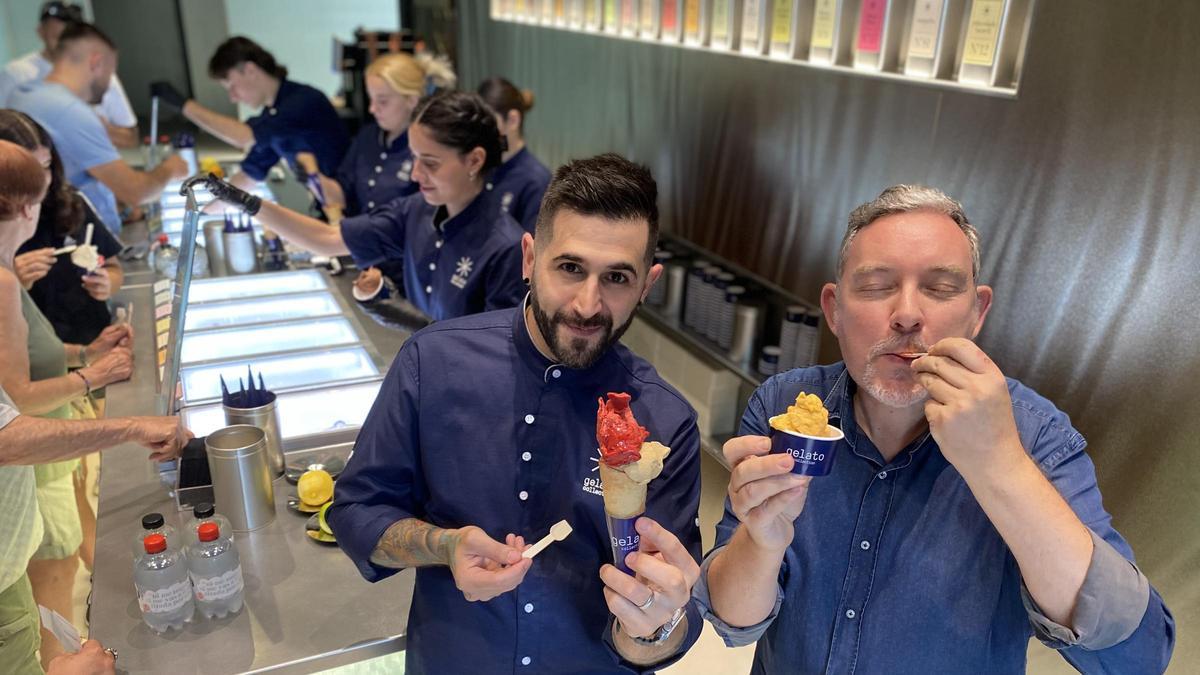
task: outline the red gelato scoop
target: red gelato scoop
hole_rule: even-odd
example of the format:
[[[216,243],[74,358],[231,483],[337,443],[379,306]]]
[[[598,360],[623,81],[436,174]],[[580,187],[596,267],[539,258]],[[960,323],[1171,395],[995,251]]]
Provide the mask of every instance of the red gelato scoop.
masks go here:
[[[610,393],[607,402],[602,398],[598,399],[599,405],[597,416],[596,435],[600,446],[601,460],[609,466],[616,467],[638,461],[641,457],[640,450],[642,444],[649,434],[647,430],[637,423],[629,406],[631,396],[627,393]]]

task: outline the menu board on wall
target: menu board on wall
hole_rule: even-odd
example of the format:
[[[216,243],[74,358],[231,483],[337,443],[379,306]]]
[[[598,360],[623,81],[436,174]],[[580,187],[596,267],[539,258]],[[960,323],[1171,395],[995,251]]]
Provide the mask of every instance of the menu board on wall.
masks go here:
[[[857,33],[856,50],[860,52],[878,54],[881,50],[884,26],[887,10],[887,0],[861,0],[860,12]]]
[[[540,0],[540,7],[539,18],[541,23],[545,25],[553,25],[555,22],[555,15],[558,3],[558,0]]]
[[[942,15],[946,0],[917,0],[913,10],[912,19],[910,27],[907,56],[928,59],[934,59],[941,33]]]
[[[638,16],[636,11],[637,7],[636,0],[621,0],[620,15],[620,31],[622,35],[631,36],[636,36],[638,28]]]
[[[708,40],[709,16],[710,7],[709,3],[698,0],[686,0],[683,4],[683,34],[684,42],[691,45],[706,45]]]
[[[740,8],[735,0],[712,0],[710,35],[710,46],[715,49],[732,50],[737,48],[738,28],[738,21],[740,17]]]
[[[603,0],[603,17],[602,28],[605,33],[615,34],[619,32],[620,4],[622,0]]]
[[[662,32],[661,39],[666,42],[679,42],[682,34],[682,29],[680,17],[680,0],[661,0],[662,4]]]
[[[974,0],[966,30],[962,58],[964,64],[988,67],[993,66],[1004,16],[1005,0]]]
[[[584,25],[584,10],[585,0],[566,0],[567,22],[567,26],[572,29],[577,30],[583,29]]]
[[[854,68],[873,70],[891,69],[896,61],[898,50],[895,44],[899,37],[893,14],[894,0],[860,0],[858,19],[855,28],[855,45],[853,62]]]
[[[604,0],[584,0],[584,30],[594,32],[599,31],[602,26],[603,8]]]
[[[639,23],[639,37],[651,40],[657,40],[659,36],[660,23],[659,20],[659,2],[648,0],[641,0],[639,10],[640,14]]]
[[[765,53],[768,36],[764,36],[765,11],[764,0],[744,0],[743,5],[742,19],[741,42],[740,50],[745,53],[751,53],[760,54]]]
[[[814,0],[813,9],[813,19],[810,44],[809,59],[816,63],[834,63],[839,30],[839,22],[842,5],[842,0]]]
[[[774,0],[771,22],[770,52],[774,55],[792,57],[794,21],[796,10],[796,0]]]

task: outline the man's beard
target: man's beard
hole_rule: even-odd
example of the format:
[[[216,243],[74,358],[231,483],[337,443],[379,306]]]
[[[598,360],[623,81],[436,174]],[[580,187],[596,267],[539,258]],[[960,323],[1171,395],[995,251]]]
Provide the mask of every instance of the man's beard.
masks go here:
[[[900,379],[886,379],[878,372],[875,365],[877,358],[889,353],[914,353],[927,352],[928,348],[921,340],[907,336],[898,336],[873,345],[869,351],[860,386],[873,398],[886,406],[896,408],[906,408],[925,401],[928,397],[928,392],[915,377],[915,372],[911,376],[911,385]]]
[[[101,83],[95,81],[90,84],[89,90],[90,96],[89,105],[98,105],[102,103],[103,97],[109,87],[107,85],[101,86]]]
[[[634,317],[632,312],[624,323],[614,331],[611,316],[601,314],[585,319],[575,314],[560,310],[552,316],[545,312],[538,301],[538,295],[535,282],[530,289],[530,305],[538,328],[556,360],[571,369],[587,369],[596,363],[620,338],[629,327]],[[582,328],[601,327],[600,339],[594,343],[584,338],[572,338],[565,342],[560,340],[558,328],[566,323]]]

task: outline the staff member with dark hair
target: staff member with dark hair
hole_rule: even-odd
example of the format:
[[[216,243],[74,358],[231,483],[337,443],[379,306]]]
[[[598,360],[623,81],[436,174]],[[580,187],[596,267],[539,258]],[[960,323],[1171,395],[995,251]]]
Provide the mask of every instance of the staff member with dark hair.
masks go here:
[[[397,355],[340,480],[328,518],[341,546],[368,581],[380,581],[402,568],[417,567],[404,669],[411,674],[484,672],[593,673],[648,672],[676,659],[699,635],[701,619],[686,595],[699,574],[699,437],[694,410],[648,363],[617,343],[662,269],[651,260],[657,238],[657,187],[649,171],[613,154],[562,166],[547,192],[535,238],[522,236],[523,272],[531,283],[525,306],[442,322],[414,335]],[[615,568],[605,520],[603,490],[595,472],[597,399],[611,391],[631,394],[634,414],[654,439],[671,448],[660,476],[649,484],[645,515],[636,522],[642,545],[627,560],[636,577]],[[524,547],[565,517],[575,531],[531,560],[521,558]]]
[[[454,91],[437,93],[419,101],[407,134],[414,160],[413,177],[420,186],[420,194],[396,199],[367,214],[344,219],[338,228],[258,198],[212,177],[208,186],[214,196],[255,216],[266,226],[303,248],[322,255],[353,255],[361,270],[399,259],[403,259],[403,285],[407,297],[415,307],[434,321],[517,305],[525,291],[520,271],[520,225],[497,209],[484,187],[489,172],[499,165],[504,144],[491,111],[477,95]],[[377,292],[383,280],[374,271],[374,285],[355,282],[360,290]]]
[[[526,232],[533,233],[543,195],[551,179],[550,171],[526,148],[523,127],[526,116],[533,107],[534,97],[530,90],[520,90],[512,83],[504,78],[492,77],[479,84],[478,93],[495,112],[499,128],[505,136],[508,148],[503,155],[502,163],[490,177],[488,189],[495,192],[498,206],[520,223]]]
[[[214,136],[248,153],[241,163],[241,171],[230,179],[234,185],[246,189],[264,180],[268,172],[281,158],[295,171],[310,174],[313,167],[303,166],[297,155],[312,155],[321,174],[334,175],[349,145],[349,138],[345,128],[327,97],[316,88],[287,79],[287,68],[277,63],[273,55],[248,38],[237,36],[227,40],[218,47],[208,64],[209,75],[227,91],[231,102],[262,109],[261,113],[244,122],[209,109],[192,99],[187,98],[166,81],[151,84],[151,93],[165,103],[179,108],[187,119]]]

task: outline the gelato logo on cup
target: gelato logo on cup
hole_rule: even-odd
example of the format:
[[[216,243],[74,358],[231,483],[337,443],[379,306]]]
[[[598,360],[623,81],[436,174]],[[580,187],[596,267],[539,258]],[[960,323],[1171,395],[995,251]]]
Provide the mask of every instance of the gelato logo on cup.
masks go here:
[[[638,550],[640,542],[640,536],[634,527],[638,516],[630,518],[617,518],[606,514],[606,523],[608,528],[615,567],[626,574],[634,575],[633,570],[626,565],[625,559],[628,554]]]
[[[828,425],[825,436],[814,436],[776,429],[772,429],[770,454],[790,454],[795,462],[791,472],[799,475],[820,476],[826,475],[831,471],[837,444],[844,438],[844,434],[838,428]]]

